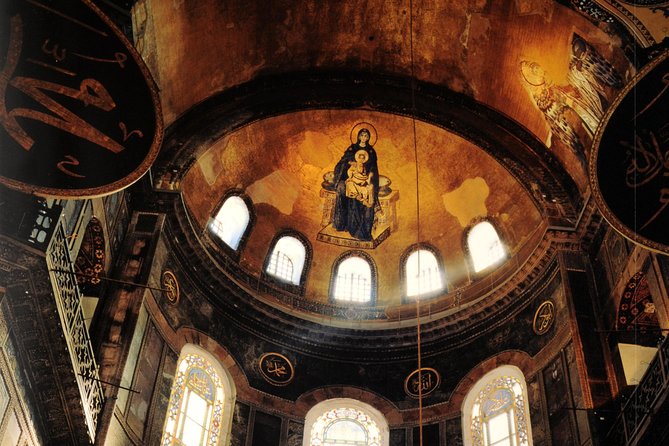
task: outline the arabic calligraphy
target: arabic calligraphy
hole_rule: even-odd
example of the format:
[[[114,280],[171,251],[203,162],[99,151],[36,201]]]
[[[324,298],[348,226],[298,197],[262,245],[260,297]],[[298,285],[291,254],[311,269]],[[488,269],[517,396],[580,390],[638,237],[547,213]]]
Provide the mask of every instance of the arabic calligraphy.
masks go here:
[[[265,363],[267,373],[274,375],[279,378],[283,376],[288,374],[286,367],[281,364],[281,362],[275,359],[266,359]]]
[[[23,107],[17,107],[8,112],[5,105],[5,100],[7,84],[0,85],[0,117],[3,125],[8,133],[23,149],[28,150],[32,148],[34,141],[17,121],[16,117],[23,117],[33,119],[88,140],[115,153],[121,152],[125,148],[94,127],[45,93],[50,92],[81,101],[84,106],[93,106],[108,112],[115,108],[116,104],[107,90],[99,81],[89,78],[83,79],[77,89],[50,82],[22,76],[16,76],[8,83],[33,99],[53,114],[49,114],[36,110]],[[16,16],[12,18],[12,25],[10,37],[10,55],[3,70],[3,77],[10,78],[14,73],[20,56],[22,37],[22,22],[20,17]],[[64,47],[60,51],[58,44],[48,47],[50,39],[46,39],[41,48],[44,53],[52,56],[57,63],[66,60],[67,51]]]
[[[5,38],[6,57],[1,57],[0,88],[0,182],[16,189],[47,195],[70,195],[80,197],[112,192],[131,183],[144,173],[157,154],[162,130],[155,86],[149,82],[148,71],[129,42],[89,0],[59,3],[56,8],[34,1],[9,0],[12,6],[4,9],[12,12],[12,16],[1,15],[0,20],[8,29]]]
[[[436,390],[440,384],[441,378],[438,372],[432,368],[421,368],[420,370],[416,370],[409,374],[405,380],[404,385],[405,393],[414,398],[424,397],[430,394]]]
[[[272,352],[263,354],[258,362],[260,371],[263,378],[271,384],[278,386],[286,385],[291,382],[294,376],[294,369],[292,364],[289,359],[281,354]]]
[[[669,72],[662,75],[661,81],[665,84],[663,88],[645,107],[638,113],[633,118],[636,119],[641,115],[651,108],[657,101],[666,92],[669,87]]]
[[[67,174],[74,177],[83,178],[86,176],[81,175],[74,172],[65,167],[67,165],[77,166],[81,163],[73,156],[68,154],[64,156],[67,160],[61,161],[56,164],[57,168]]]
[[[49,48],[50,39],[46,38],[41,47],[42,52],[48,55],[51,55],[56,62],[60,62],[64,61],[66,57],[67,51],[66,49],[61,49],[59,52],[59,45],[55,44]]]
[[[659,177],[669,177],[669,147],[667,139],[658,140],[657,132],[643,130],[636,134],[633,143],[624,140],[619,143],[628,149],[629,164],[626,170],[626,185],[631,188],[637,188],[647,184]],[[656,212],[641,225],[639,229],[643,229],[657,219],[669,203],[669,188],[660,188],[658,200],[659,206]],[[668,123],[665,127],[669,127]]]
[[[180,296],[180,289],[179,284],[176,277],[172,271],[167,270],[162,273],[161,283],[163,290],[163,294],[164,296],[170,304],[177,304]]]
[[[553,302],[549,300],[542,303],[536,311],[533,322],[533,328],[534,332],[538,335],[542,335],[548,332],[553,324],[555,317],[555,306]]]
[[[639,134],[635,135],[634,144],[624,140],[620,142],[622,146],[628,148],[629,164],[626,170],[626,186],[634,188],[639,187],[651,181],[661,173],[664,176],[669,176],[669,148],[665,147],[661,147],[654,132],[649,131],[647,135]]]
[[[488,399],[484,401],[482,409],[484,414],[489,417],[491,417],[513,404],[513,396],[510,390],[505,388],[500,388],[495,390],[489,395]]]
[[[590,179],[595,200],[603,215],[613,227],[632,241],[658,251],[669,252],[669,232],[665,231],[669,223],[669,51],[665,51],[642,69],[616,99],[599,128],[594,140]]]

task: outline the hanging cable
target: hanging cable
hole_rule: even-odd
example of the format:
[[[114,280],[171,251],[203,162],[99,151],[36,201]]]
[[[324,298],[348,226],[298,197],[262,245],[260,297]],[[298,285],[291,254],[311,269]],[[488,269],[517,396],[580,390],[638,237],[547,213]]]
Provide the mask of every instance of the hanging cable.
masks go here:
[[[420,212],[419,173],[417,142],[416,122],[415,77],[413,37],[414,30],[413,23],[413,0],[409,0],[409,25],[410,31],[409,35],[410,53],[410,74],[411,82],[410,86],[411,96],[411,111],[413,146],[415,162],[415,173],[416,187],[415,191],[416,203],[416,242],[418,247],[420,246],[421,237]],[[416,307],[416,326],[417,348],[417,364],[419,420],[419,446],[423,446],[423,430],[422,371],[421,329],[420,302],[422,293],[421,266],[421,253],[419,248],[418,248],[417,262],[418,286],[418,292],[415,299]]]

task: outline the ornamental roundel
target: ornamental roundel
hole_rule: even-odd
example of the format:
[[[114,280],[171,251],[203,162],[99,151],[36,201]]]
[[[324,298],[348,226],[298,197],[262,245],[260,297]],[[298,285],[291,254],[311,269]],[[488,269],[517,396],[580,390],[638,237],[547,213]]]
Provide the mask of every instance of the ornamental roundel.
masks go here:
[[[262,377],[271,384],[277,386],[283,386],[288,384],[294,379],[294,367],[288,358],[280,353],[270,352],[262,355],[259,360],[258,364]]]
[[[407,395],[413,398],[425,397],[435,391],[439,387],[441,380],[439,373],[434,368],[422,368],[414,370],[411,374],[409,374],[404,382],[404,390]]]
[[[178,303],[180,296],[180,289],[178,281],[176,277],[173,272],[169,270],[165,270],[162,274],[161,281],[161,286],[163,290],[163,295],[167,300],[169,304],[175,305]]]
[[[537,310],[534,317],[533,324],[533,328],[534,332],[538,335],[542,335],[548,332],[552,326],[554,322],[555,318],[555,306],[553,302],[549,300],[542,303]]]

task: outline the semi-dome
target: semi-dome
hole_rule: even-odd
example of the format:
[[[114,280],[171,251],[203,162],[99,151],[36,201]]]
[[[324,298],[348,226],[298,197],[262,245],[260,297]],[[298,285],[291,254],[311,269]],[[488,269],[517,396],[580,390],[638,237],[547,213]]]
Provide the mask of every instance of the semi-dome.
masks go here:
[[[516,257],[529,254],[540,240],[547,225],[531,192],[488,152],[446,129],[420,121],[416,122],[416,145],[413,138],[413,120],[408,117],[367,110],[312,110],[290,113],[257,121],[226,134],[202,151],[181,181],[184,200],[194,228],[208,242],[205,246],[235,260],[236,265],[228,273],[241,269],[250,275],[274,285],[278,292],[294,293],[298,298],[321,303],[346,304],[335,300],[333,292],[337,261],[344,255],[362,251],[372,263],[374,282],[373,298],[365,304],[382,308],[395,307],[414,300],[407,298],[405,260],[419,245],[428,245],[438,260],[438,269],[432,273],[443,276],[443,289],[424,291],[431,300],[438,300],[487,276],[509,259],[515,264],[506,268],[507,276],[523,262]],[[382,177],[370,240],[362,240],[346,230],[336,230],[331,222],[337,194],[332,182],[333,171],[347,149],[355,142],[358,129],[369,127],[378,163],[378,173]],[[302,237],[309,255],[304,277],[297,281],[298,286],[282,287],[284,280],[266,273],[273,246],[278,236],[293,233]],[[244,228],[243,243],[234,247],[224,242],[212,228],[222,203],[230,196],[243,197],[253,217]],[[503,258],[481,271],[475,271],[466,237],[476,224],[484,221],[492,225],[500,239]],[[268,299],[272,293],[258,293]],[[230,212],[220,219],[232,218]],[[480,291],[489,292],[492,286]]]

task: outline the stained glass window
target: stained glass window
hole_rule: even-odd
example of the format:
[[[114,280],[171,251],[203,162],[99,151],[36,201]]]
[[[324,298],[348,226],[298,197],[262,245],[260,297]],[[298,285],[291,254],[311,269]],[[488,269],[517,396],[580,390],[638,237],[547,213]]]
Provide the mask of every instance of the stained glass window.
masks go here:
[[[189,352],[182,355],[179,361],[170,399],[161,446],[218,446],[222,433],[222,426],[228,424],[224,418],[225,397],[224,384],[221,380],[220,374],[209,360],[202,355]]]
[[[341,445],[364,446],[381,446],[381,432],[379,427],[370,414],[362,410],[347,406],[330,409],[320,415],[311,426],[310,442],[308,444],[311,446],[334,446]]]
[[[526,396],[525,384],[521,372],[515,367],[505,366],[490,373],[480,380],[469,393],[465,401],[463,426],[468,426],[469,432],[465,432],[465,445],[470,446],[532,446],[531,440],[528,409],[525,402]]]
[[[338,266],[335,278],[333,296],[336,301],[361,302],[370,302],[372,294],[372,282],[371,267],[367,260],[357,256],[351,256],[342,261]]]
[[[409,256],[405,264],[406,286],[406,290],[407,296],[412,297],[440,290],[443,288],[441,272],[435,255],[429,250],[422,249],[413,251]]]
[[[233,250],[237,250],[240,242],[248,226],[250,219],[250,215],[249,210],[244,200],[238,196],[234,195],[227,198],[219,210],[215,218],[211,221],[210,226],[211,231],[216,235]]]
[[[297,238],[290,236],[284,236],[277,241],[272,251],[266,270],[268,274],[296,285],[300,285],[300,281],[305,263],[306,251],[304,244]]]
[[[503,260],[506,256],[506,252],[497,232],[490,222],[484,221],[472,227],[467,236],[467,242],[469,251],[475,272],[479,272]]]

